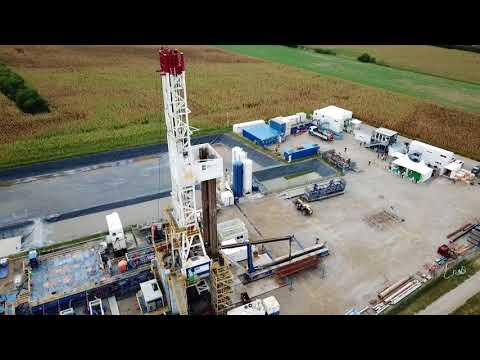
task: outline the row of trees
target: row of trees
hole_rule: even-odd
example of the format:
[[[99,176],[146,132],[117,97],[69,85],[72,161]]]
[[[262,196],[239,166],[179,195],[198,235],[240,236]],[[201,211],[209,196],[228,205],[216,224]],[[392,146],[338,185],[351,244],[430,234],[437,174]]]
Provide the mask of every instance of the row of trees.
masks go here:
[[[17,107],[25,113],[36,114],[36,113],[49,112],[48,103],[40,96],[36,90],[31,88],[27,85],[22,77],[12,71],[4,65],[0,63],[0,92],[16,103]]]

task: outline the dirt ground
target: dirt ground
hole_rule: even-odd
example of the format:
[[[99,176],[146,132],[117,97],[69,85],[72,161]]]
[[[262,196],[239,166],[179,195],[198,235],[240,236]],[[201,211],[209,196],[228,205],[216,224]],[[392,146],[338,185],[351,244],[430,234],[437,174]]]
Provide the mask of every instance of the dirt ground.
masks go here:
[[[221,210],[218,222],[240,216],[247,224],[251,238],[281,236],[293,233],[302,247],[311,246],[317,237],[326,242],[330,252],[319,268],[305,271],[292,277],[293,287],[285,286],[267,294],[275,295],[280,302],[282,314],[342,314],[351,307],[359,309],[367,305],[369,300],[375,297],[378,290],[406,275],[423,269],[424,264],[433,260],[438,246],[445,241],[445,236],[462,225],[480,215],[480,185],[454,184],[444,178],[436,178],[422,184],[415,184],[389,173],[385,168],[386,163],[378,159],[375,152],[360,147],[352,135],[346,135],[344,139],[330,144],[324,143],[322,150],[333,148],[343,152],[346,146],[348,156],[357,163],[362,172],[346,174],[347,187],[345,194],[311,204],[314,214],[309,218],[298,213],[290,200],[283,200],[275,193],[260,199],[240,204],[241,212],[235,207]],[[277,243],[266,246],[274,257],[288,253],[288,245]],[[292,143],[313,142],[313,138],[305,134],[298,137],[292,137]],[[392,216],[388,222],[384,210]],[[371,221],[376,219],[378,223],[376,227]],[[370,159],[373,165],[368,165]]]

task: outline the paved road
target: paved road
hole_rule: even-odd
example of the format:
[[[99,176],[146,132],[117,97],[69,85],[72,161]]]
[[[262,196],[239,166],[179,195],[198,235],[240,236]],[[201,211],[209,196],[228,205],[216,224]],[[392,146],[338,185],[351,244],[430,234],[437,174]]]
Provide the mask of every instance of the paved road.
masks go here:
[[[167,190],[171,187],[167,153],[154,156],[125,160],[98,166],[60,172],[52,175],[23,179],[18,182],[0,184],[0,226],[10,223],[33,218],[44,217],[58,213],[91,207],[100,204],[108,203],[154,193]]]
[[[447,315],[449,314],[461,306],[470,298],[479,292],[480,292],[480,272],[478,272],[458,286],[442,296],[431,304],[426,308],[418,313],[417,315]]]

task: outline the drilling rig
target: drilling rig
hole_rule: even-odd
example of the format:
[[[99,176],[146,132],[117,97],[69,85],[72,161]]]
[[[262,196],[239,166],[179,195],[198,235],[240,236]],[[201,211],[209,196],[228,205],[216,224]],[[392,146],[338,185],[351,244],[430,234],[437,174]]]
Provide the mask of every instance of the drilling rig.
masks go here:
[[[207,248],[199,225],[200,217],[200,212],[197,208],[195,192],[196,184],[212,181],[223,176],[223,160],[209,143],[192,146],[191,141],[191,134],[197,130],[189,125],[189,111],[187,104],[185,77],[185,63],[183,53],[175,49],[161,48],[159,52],[160,60],[160,72],[162,84],[170,170],[172,188],[171,195],[172,207],[164,210],[168,224],[165,229],[166,238],[169,245],[169,269],[173,272],[178,272],[186,278],[188,286],[194,284],[200,280],[209,277],[212,259],[218,251],[215,239],[209,239]],[[206,212],[204,207],[203,217],[207,224],[212,223],[211,211]],[[216,222],[215,233],[212,237],[216,236]]]

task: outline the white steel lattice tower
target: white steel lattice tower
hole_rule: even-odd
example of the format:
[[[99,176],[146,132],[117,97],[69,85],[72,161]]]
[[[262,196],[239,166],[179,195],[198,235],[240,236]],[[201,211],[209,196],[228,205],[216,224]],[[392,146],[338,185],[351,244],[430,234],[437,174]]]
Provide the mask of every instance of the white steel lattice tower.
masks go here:
[[[174,224],[172,224],[170,236],[173,260],[178,254],[182,271],[186,273],[187,277],[199,278],[209,276],[211,259],[207,256],[198,223],[198,215],[195,196],[195,185],[199,182],[220,177],[223,173],[223,161],[209,144],[191,146],[191,139],[192,129],[189,125],[188,115],[190,111],[187,106],[185,79],[185,69],[183,53],[173,49],[163,48],[159,51],[166,126],[172,189],[171,195],[173,211],[172,215]],[[200,152],[209,155],[201,159]]]
[[[172,198],[174,217],[179,227],[196,226],[195,183],[192,170],[193,160],[190,137],[192,131],[189,126],[188,115],[190,111],[187,106],[185,79],[185,72],[183,54],[170,49],[162,49],[160,52],[162,84],[166,125],[172,188]]]

